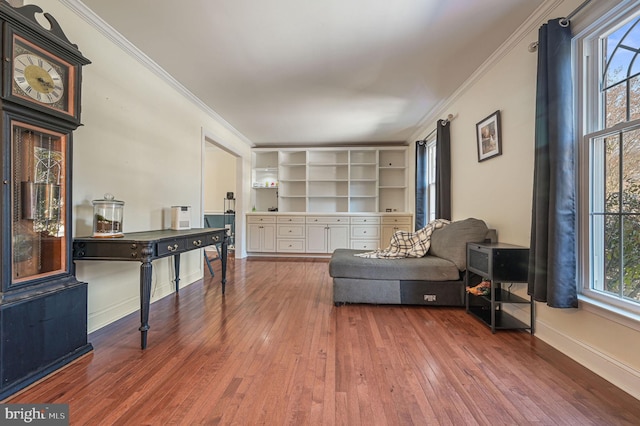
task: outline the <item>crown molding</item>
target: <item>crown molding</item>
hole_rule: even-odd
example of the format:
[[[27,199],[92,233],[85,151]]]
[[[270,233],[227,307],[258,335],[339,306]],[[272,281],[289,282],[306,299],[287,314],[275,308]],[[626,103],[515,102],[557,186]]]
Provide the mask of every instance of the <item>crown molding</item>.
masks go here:
[[[159,65],[129,41],[122,35],[79,0],[58,0],[65,6],[79,17],[89,24],[122,50],[150,70],[206,114],[219,123],[228,131],[250,147],[253,146],[253,142],[240,132],[222,117],[191,92]]]
[[[421,140],[435,127],[435,123],[439,116],[446,116],[448,108],[480,80],[483,76],[489,72],[492,67],[514,49],[526,37],[533,31],[538,29],[544,21],[564,0],[547,0],[536,9],[523,24],[519,26],[513,34],[484,62],[474,72],[450,97],[443,100],[436,104],[419,122],[417,126],[419,130],[413,133],[411,137],[407,140],[407,143],[417,140]]]

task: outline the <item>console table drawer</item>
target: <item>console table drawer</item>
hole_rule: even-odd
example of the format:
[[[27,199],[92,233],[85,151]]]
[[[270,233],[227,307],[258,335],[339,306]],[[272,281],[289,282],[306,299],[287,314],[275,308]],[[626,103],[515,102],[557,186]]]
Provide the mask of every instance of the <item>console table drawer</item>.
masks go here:
[[[223,237],[217,234],[215,235],[200,235],[174,239],[175,240],[164,241],[157,244],[157,256],[162,257],[168,255],[173,255],[194,249],[204,247],[215,244],[222,241]]]
[[[176,239],[172,240],[164,241],[157,244],[157,254],[159,257],[176,254],[186,250],[189,241],[186,239]]]

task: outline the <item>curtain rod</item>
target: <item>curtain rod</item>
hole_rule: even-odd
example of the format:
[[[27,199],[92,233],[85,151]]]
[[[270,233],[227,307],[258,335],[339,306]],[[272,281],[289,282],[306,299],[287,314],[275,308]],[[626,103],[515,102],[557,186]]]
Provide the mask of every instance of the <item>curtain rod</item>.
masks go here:
[[[564,27],[568,26],[571,19],[581,11],[585,7],[593,0],[585,0],[577,7],[565,17],[560,20],[560,25]],[[530,43],[528,47],[528,51],[532,53],[537,51],[538,45],[538,41],[533,41],[535,42]]]
[[[448,114],[446,119],[442,120],[443,122],[443,126],[452,121],[454,117],[454,115],[452,114]],[[424,142],[432,135],[437,131],[437,126],[436,128],[429,132],[422,140],[422,142]]]
[[[565,20],[570,20],[577,14],[593,0],[586,0],[581,4],[579,6],[566,16]]]

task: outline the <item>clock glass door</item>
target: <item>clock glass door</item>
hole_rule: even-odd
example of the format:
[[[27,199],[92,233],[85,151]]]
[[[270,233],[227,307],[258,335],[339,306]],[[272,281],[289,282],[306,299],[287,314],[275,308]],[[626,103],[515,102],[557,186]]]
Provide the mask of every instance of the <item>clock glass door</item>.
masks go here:
[[[11,129],[12,150],[12,285],[18,285],[34,279],[66,271],[67,263],[66,222],[66,155],[67,135],[39,127],[13,121]]]

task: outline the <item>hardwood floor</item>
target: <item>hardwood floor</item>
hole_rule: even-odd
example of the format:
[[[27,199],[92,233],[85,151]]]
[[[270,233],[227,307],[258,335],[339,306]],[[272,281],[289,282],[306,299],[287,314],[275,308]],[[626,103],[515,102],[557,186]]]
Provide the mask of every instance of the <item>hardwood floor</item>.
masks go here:
[[[281,425],[474,425],[526,425],[590,425],[640,424],[640,402],[584,368],[528,333],[503,331],[492,335],[489,329],[459,308],[347,305],[335,308],[332,303],[332,287],[326,260],[231,260],[226,295],[219,294],[219,262],[212,262],[217,269],[215,279],[206,272],[205,279],[151,305],[149,348],[140,351],[139,314],[133,314],[90,335],[94,351],[4,403],[69,403],[71,425],[191,425],[198,424]]]

